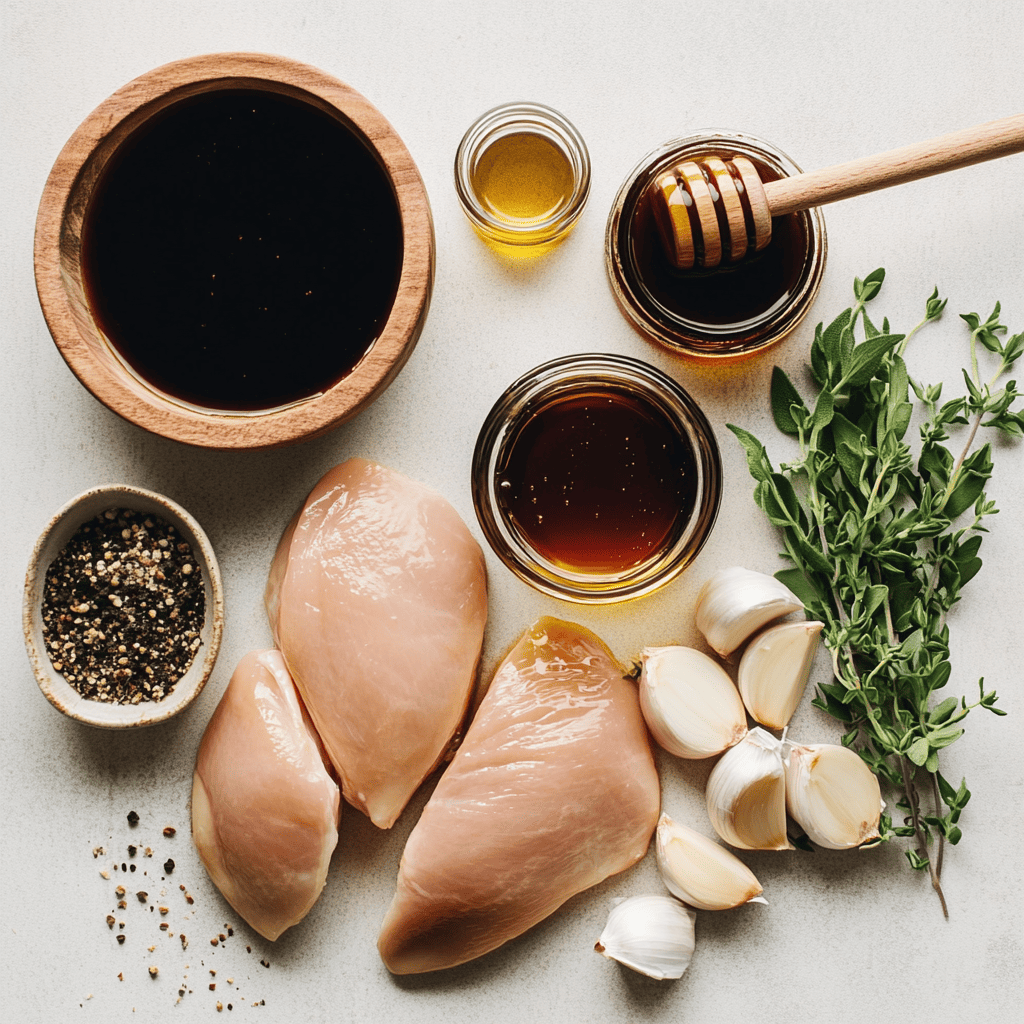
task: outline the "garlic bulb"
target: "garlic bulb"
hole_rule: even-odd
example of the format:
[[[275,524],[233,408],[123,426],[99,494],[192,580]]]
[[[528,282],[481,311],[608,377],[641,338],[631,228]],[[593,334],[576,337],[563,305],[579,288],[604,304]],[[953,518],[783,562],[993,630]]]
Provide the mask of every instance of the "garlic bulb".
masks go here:
[[[641,895],[617,901],[610,913],[604,930],[594,948],[598,952],[656,980],[677,979],[684,973],[692,956],[695,943],[694,922],[696,913],[672,897],[660,895]]]
[[[716,652],[725,657],[737,648],[754,632],[771,621],[804,608],[802,602],[786,587],[774,577],[740,567],[731,567],[716,572],[705,582],[698,595],[695,611],[696,625]]]
[[[689,905],[702,910],[724,910],[749,902],[767,902],[761,897],[762,887],[750,869],[733,854],[715,842],[687,827],[677,823],[663,813],[658,824],[656,834],[656,857],[662,878],[671,893]]]
[[[727,750],[711,772],[706,789],[707,810],[713,826],[723,840],[737,848],[773,850],[792,849],[786,833],[785,768],[782,757],[783,743],[763,729],[756,727],[749,731],[739,743]]]
[[[828,743],[803,746],[790,745],[786,761],[786,799],[790,814],[803,828],[812,842],[829,849],[845,849],[858,846],[877,837],[880,814],[885,805],[881,798],[878,780],[858,754],[846,747]]]
[[[740,696],[730,677],[718,663],[700,651],[680,646],[645,648],[642,654],[643,666],[639,682],[640,705],[645,719],[656,741],[670,753],[686,758],[703,758],[715,755],[738,741],[746,733],[746,717]]]
[[[743,653],[738,669],[738,688],[747,710],[757,722],[774,729],[782,729],[787,726],[804,692],[824,623],[815,621],[782,622],[766,629],[753,638]]]

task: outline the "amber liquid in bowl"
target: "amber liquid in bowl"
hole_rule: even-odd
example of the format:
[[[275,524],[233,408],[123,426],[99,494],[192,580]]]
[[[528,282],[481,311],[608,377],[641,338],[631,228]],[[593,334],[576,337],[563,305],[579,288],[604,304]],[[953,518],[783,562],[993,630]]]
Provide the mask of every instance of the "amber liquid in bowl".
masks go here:
[[[403,258],[403,236],[397,200],[386,174],[356,130],[312,104],[260,89],[222,89],[202,93],[173,104],[147,121],[124,143],[102,173],[87,211],[82,238],[83,274],[92,315],[121,360],[149,386],[182,403],[210,410],[246,412],[285,406],[325,392],[354,369],[383,330],[397,293]]]
[[[690,395],[672,378],[641,360],[607,353],[584,353],[558,358],[534,368],[509,386],[493,405],[480,430],[472,459],[472,492],[478,522],[497,557],[524,582],[553,597],[584,603],[607,603],[635,598],[656,590],[678,575],[697,555],[713,527],[721,498],[721,462],[712,428]]]
[[[675,432],[659,409],[636,393],[606,388],[559,395],[536,410],[508,442],[504,463],[499,467],[498,500],[505,514],[538,554],[559,567],[580,573],[618,573],[640,566],[671,546],[691,516],[697,493],[695,455],[686,438]]]

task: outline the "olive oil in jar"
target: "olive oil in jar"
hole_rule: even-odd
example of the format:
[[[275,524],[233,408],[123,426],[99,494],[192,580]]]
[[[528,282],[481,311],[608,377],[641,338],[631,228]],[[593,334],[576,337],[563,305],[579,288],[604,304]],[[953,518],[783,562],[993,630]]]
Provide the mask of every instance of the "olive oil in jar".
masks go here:
[[[506,517],[539,555],[560,568],[583,574],[628,572],[656,558],[675,543],[692,516],[697,493],[696,456],[688,440],[672,427],[666,415],[646,396],[624,388],[587,388],[559,395],[537,408],[507,445],[504,462],[499,468],[498,500]]]
[[[582,213],[590,188],[590,163],[586,145],[576,129],[558,112],[539,104],[509,104],[487,112],[473,124],[462,139],[455,160],[455,186],[465,214],[480,237],[498,254],[516,259],[531,259],[548,251],[564,240]]]
[[[516,132],[498,138],[484,151],[472,172],[471,184],[482,206],[498,219],[523,228],[539,225],[555,214],[571,195],[573,187],[572,167],[565,153],[552,141],[540,135],[524,132]]]

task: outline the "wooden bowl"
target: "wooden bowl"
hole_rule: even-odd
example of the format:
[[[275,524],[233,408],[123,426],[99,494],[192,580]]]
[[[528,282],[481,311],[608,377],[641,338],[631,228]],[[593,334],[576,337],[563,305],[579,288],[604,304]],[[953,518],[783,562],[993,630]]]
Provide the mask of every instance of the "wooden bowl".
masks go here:
[[[220,647],[224,617],[223,591],[218,563],[207,536],[193,517],[182,506],[157,493],[125,485],[106,485],[90,489],[69,501],[52,519],[35,544],[26,575],[23,602],[23,627],[27,652],[42,693],[54,707],[75,720],[97,727],[120,729],[153,725],[173,717],[192,703],[204,687],[214,667]],[[142,701],[136,704],[116,704],[87,699],[77,692],[53,666],[45,646],[42,617],[43,596],[47,569],[81,526],[112,507],[153,514],[173,526],[189,545],[203,575],[205,594],[205,615],[200,637],[202,644],[189,668],[166,697],[159,701]]]
[[[320,435],[364,409],[390,384],[410,356],[424,324],[433,280],[433,226],[424,185],[407,149],[386,119],[357,91],[314,67],[276,56],[242,53],[222,53],[189,58],[151,70],[118,90],[87,117],[61,151],[46,182],[37,217],[35,237],[35,276],[42,310],[58,350],[83,385],[110,410],[151,432],[190,444],[221,449],[277,447]],[[129,369],[105,335],[89,305],[82,269],[82,226],[102,171],[128,137],[148,120],[172,104],[201,93],[230,88],[266,90],[308,104],[332,116],[361,138],[386,172],[396,196],[403,240],[403,257],[397,291],[385,328],[350,374],[315,397],[285,407],[242,415],[188,405],[159,391]]]

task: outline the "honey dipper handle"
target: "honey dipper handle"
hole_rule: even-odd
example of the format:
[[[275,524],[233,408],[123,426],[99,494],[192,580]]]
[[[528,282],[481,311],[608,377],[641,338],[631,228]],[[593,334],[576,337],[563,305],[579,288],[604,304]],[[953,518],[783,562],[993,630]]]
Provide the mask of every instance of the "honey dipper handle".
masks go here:
[[[1024,113],[948,134],[937,138],[815,171],[764,183],[764,190],[772,216],[795,212],[1003,156],[1024,151]]]

